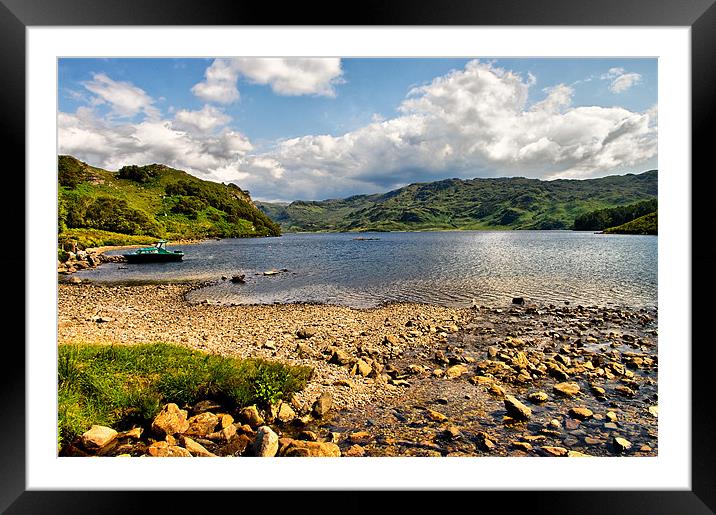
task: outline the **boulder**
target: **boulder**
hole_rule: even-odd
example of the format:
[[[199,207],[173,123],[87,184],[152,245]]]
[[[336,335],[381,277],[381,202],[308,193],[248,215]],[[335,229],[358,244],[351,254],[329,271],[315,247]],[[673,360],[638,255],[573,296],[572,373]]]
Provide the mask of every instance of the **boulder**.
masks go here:
[[[185,433],[184,432],[189,428],[189,424],[187,420],[187,411],[179,409],[177,405],[173,403],[169,403],[164,406],[160,412],[155,418],[151,425],[152,431],[161,436]]]
[[[118,432],[111,428],[99,425],[93,425],[89,430],[82,434],[81,439],[84,448],[88,450],[98,450],[113,442],[118,437]]]
[[[300,339],[309,339],[315,336],[316,332],[314,329],[308,328],[302,328],[297,331],[296,336]]]
[[[504,404],[508,415],[513,418],[520,420],[525,420],[529,418],[532,414],[531,409],[518,400],[512,395],[507,395],[504,400]]]
[[[541,391],[536,391],[538,392],[533,392],[528,395],[528,400],[529,400],[534,403],[542,403],[547,401],[549,397],[546,393]]]
[[[312,414],[319,418],[323,418],[328,412],[332,406],[332,398],[331,394],[327,392],[323,392],[314,403],[312,407]]]
[[[254,454],[258,457],[275,457],[278,451],[279,437],[269,426],[260,426],[257,431],[253,446]]]
[[[284,423],[290,422],[292,420],[296,417],[296,413],[293,409],[288,403],[282,402],[279,407],[276,418],[281,422]]]

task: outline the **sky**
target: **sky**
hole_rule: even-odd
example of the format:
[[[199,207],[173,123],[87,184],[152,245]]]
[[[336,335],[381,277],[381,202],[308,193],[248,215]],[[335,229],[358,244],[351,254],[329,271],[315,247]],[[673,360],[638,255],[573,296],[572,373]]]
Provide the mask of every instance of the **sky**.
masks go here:
[[[320,58],[60,59],[58,63],[58,152],[70,154],[94,166],[115,170],[129,164],[162,163],[211,181],[232,182],[249,191],[256,201],[317,200],[383,192],[409,184],[450,178],[511,177],[583,179],[657,169],[657,59],[541,58],[510,59],[478,57],[473,59],[411,58]]]

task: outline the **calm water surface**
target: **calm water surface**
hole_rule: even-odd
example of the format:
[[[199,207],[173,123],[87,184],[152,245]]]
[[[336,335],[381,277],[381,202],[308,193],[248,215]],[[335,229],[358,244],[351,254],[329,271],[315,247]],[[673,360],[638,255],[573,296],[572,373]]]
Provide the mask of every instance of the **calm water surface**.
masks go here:
[[[244,304],[267,303],[316,302],[362,307],[369,307],[392,301],[429,303],[458,307],[469,306],[473,300],[485,305],[505,305],[516,295],[542,302],[653,307],[657,306],[657,236],[599,235],[588,232],[552,231],[457,231],[453,232],[289,234],[278,238],[227,239],[169,248],[185,250],[184,262],[159,264],[106,264],[97,269],[78,272],[79,277],[96,281],[145,281],[195,279],[215,280],[215,284],[189,293],[190,300]],[[246,285],[221,280],[221,275],[230,277],[238,273],[246,274]],[[263,272],[272,269],[288,269],[276,276],[264,276]],[[357,240],[353,238],[379,238],[375,240]]]

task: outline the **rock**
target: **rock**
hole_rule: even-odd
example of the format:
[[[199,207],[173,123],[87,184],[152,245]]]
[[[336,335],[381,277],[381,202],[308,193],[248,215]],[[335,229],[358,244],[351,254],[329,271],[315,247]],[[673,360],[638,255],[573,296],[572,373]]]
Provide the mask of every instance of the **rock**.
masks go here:
[[[266,349],[272,350],[276,350],[277,347],[276,346],[274,341],[269,339],[265,341],[262,347]]]
[[[565,420],[565,428],[570,431],[572,431],[578,428],[580,424],[580,420],[575,419],[571,418],[569,418]]]
[[[495,448],[495,444],[492,440],[492,438],[487,432],[481,431],[476,434],[476,442],[479,448],[485,451],[490,451]]]
[[[372,372],[372,367],[362,359],[358,359],[355,366],[356,368],[356,372],[361,375],[361,376],[366,377]]]
[[[459,377],[463,374],[468,372],[468,368],[464,365],[459,364],[450,367],[445,370],[445,376],[449,379],[454,379]]]
[[[318,436],[315,432],[306,430],[304,430],[298,435],[298,439],[303,440],[312,441],[316,441],[318,440]]]
[[[630,449],[632,446],[631,442],[621,437],[616,437],[613,439],[613,443],[615,448],[618,452],[623,452]]]
[[[161,436],[185,433],[184,432],[189,428],[189,424],[187,420],[187,411],[179,409],[177,405],[173,403],[169,403],[164,406],[160,412],[155,418],[151,425],[152,431]]]
[[[568,450],[562,447],[548,446],[543,446],[539,448],[548,455],[552,456],[559,457],[567,456]]]
[[[518,449],[525,451],[529,451],[532,449],[532,445],[527,442],[516,441],[512,441],[514,442],[511,442],[512,446]]]
[[[300,339],[309,339],[315,336],[316,332],[314,329],[308,328],[302,328],[297,331],[296,336]]]
[[[523,305],[524,303],[525,302],[523,297],[516,297],[512,298],[512,303],[518,305]]]
[[[394,345],[398,345],[400,342],[399,338],[397,336],[388,334],[384,338],[383,343],[388,344]]]
[[[585,407],[574,407],[569,410],[569,415],[574,418],[582,420],[587,419],[593,416],[595,414],[591,410]]]
[[[587,436],[585,437],[584,438],[584,442],[588,445],[600,445],[606,442],[603,441],[603,440]]]
[[[538,392],[533,392],[528,395],[528,400],[529,400],[534,403],[542,403],[547,401],[549,397],[546,393],[541,391],[536,391]]]
[[[487,391],[491,394],[499,398],[501,398],[505,396],[505,391],[502,387],[498,385],[493,383],[488,387]]]
[[[346,352],[340,349],[335,349],[329,361],[330,362],[341,366],[349,364],[353,361],[353,358]]]
[[[360,444],[364,445],[370,442],[372,439],[371,435],[366,431],[358,431],[350,434],[348,439],[351,443]]]
[[[164,441],[158,441],[149,446],[147,450],[148,455],[154,457],[192,457],[192,454],[186,449],[175,445],[171,445]]]
[[[190,452],[192,456],[199,457],[215,457],[216,455],[208,450],[200,444],[194,440],[182,434],[181,441],[183,446],[186,450]]]
[[[441,422],[445,422],[449,419],[448,418],[447,416],[439,412],[430,409],[426,409],[427,416],[433,421],[443,423]]]
[[[282,440],[280,455],[288,457],[340,457],[341,453],[340,448],[335,443],[325,442],[314,442],[287,438]]]
[[[296,417],[296,413],[293,409],[288,403],[282,402],[278,408],[277,419],[281,422],[286,423],[292,421]]]
[[[514,348],[519,347],[521,347],[525,345],[525,341],[523,339],[519,338],[508,338],[506,342],[507,346]]]
[[[606,413],[606,417],[609,421],[613,423],[617,423],[618,422],[618,418],[615,412],[611,411],[610,411]]]
[[[143,428],[139,427],[135,427],[127,431],[122,432],[118,434],[118,438],[130,438],[137,439],[141,438],[141,436],[143,432]]]
[[[340,379],[336,381],[335,381],[334,385],[346,387],[350,389],[354,388],[354,384],[350,381],[346,379]]]
[[[459,428],[455,426],[449,426],[441,435],[445,438],[452,440],[459,438],[462,434]]]
[[[564,382],[562,383],[558,383],[553,386],[554,391],[566,396],[574,396],[578,394],[580,390],[579,384],[572,382]]]
[[[591,455],[579,452],[580,451],[576,451],[570,450],[567,454],[568,457],[591,457]]]
[[[507,395],[504,400],[504,404],[508,414],[511,417],[520,420],[525,420],[529,418],[532,414],[531,409],[518,400],[512,395]]]
[[[204,436],[212,433],[215,429],[219,422],[219,418],[211,412],[205,412],[188,419],[189,428],[184,432],[191,435]]]
[[[242,284],[246,282],[245,279],[245,274],[239,274],[237,275],[233,275],[231,279],[232,284],[233,283],[240,283]],[[225,277],[222,276],[222,280],[225,280]]]
[[[93,425],[89,430],[82,434],[81,439],[84,448],[88,450],[98,450],[113,442],[118,437],[118,432],[111,428],[99,425]]]
[[[658,417],[658,406],[654,405],[656,406],[650,406],[648,409],[649,412],[652,416],[657,417]]]
[[[606,429],[615,430],[619,429],[616,423],[610,422],[608,423],[606,423],[602,426]]]
[[[261,426],[265,423],[264,419],[260,414],[257,407],[253,405],[243,408],[238,415],[240,420],[254,428]]]
[[[345,451],[342,455],[345,457],[361,457],[365,455],[365,450],[362,446],[355,444],[357,445],[353,445]]]
[[[231,415],[227,414],[222,414],[218,415],[219,420],[219,424],[222,429],[225,429],[234,423],[234,419]]]
[[[494,382],[494,379],[486,376],[475,375],[477,376],[472,376],[469,380],[472,384],[476,385],[483,384],[489,384]]]
[[[617,385],[614,389],[616,392],[624,396],[629,397],[634,397],[635,395],[635,391],[630,388],[624,385]]]
[[[257,433],[253,445],[254,454],[258,457],[275,457],[278,451],[279,437],[269,426],[262,426],[257,429]]]
[[[332,406],[332,398],[331,394],[327,392],[323,392],[314,403],[312,407],[312,414],[319,418],[323,418],[328,412]]]

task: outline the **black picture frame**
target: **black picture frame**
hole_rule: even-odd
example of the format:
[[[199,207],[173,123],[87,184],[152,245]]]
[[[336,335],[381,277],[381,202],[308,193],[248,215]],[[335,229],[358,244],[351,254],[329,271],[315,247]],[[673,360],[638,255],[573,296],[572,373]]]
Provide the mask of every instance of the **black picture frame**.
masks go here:
[[[2,110],[3,154],[18,158],[13,170],[25,170],[25,29],[30,26],[193,25],[435,25],[672,26],[691,27],[692,119],[692,195],[692,237],[707,231],[708,187],[709,127],[716,99],[716,7],[713,0],[539,0],[422,2],[369,0],[354,4],[323,2],[281,4],[207,0],[200,3],[183,0],[0,0],[0,59],[4,76],[0,94]],[[711,307],[707,301],[699,299],[700,292],[713,292],[713,255],[696,252],[692,243],[691,274],[698,279],[699,288],[692,288],[691,341],[682,342],[686,353],[690,346],[692,362],[691,491],[560,491],[472,492],[483,508],[492,500],[505,507],[528,510],[533,513],[713,513],[716,509],[716,450],[709,350],[710,342],[705,338]],[[189,512],[197,502],[214,512],[244,496],[247,492],[127,492],[27,491],[25,484],[25,353],[16,343],[0,376],[0,403],[3,413],[0,431],[0,510],[9,513],[120,513],[143,511],[156,496],[171,504],[172,512]],[[7,280],[15,293],[15,301],[6,308],[6,321],[24,319],[24,303],[20,299],[27,271],[22,252],[0,254],[1,269],[14,271]],[[314,503],[307,504],[308,492],[279,492],[258,494],[265,506],[324,511]],[[363,492],[346,492],[326,503],[323,508],[344,512],[363,512],[376,509]],[[401,510],[408,512],[436,499],[432,492],[421,491],[402,497]],[[23,174],[13,173],[2,179],[19,193],[15,196],[21,207],[26,194]],[[25,226],[18,221],[5,233],[14,248],[24,248]],[[453,492],[442,501],[457,502]],[[20,337],[24,337],[24,327],[18,324]],[[466,509],[476,509],[474,498]]]

